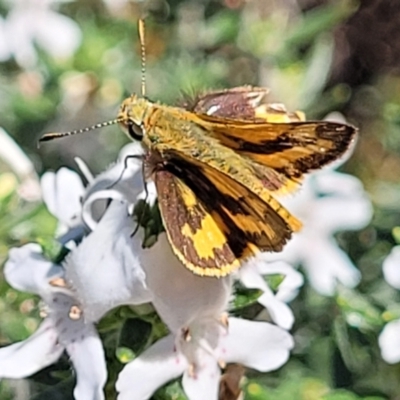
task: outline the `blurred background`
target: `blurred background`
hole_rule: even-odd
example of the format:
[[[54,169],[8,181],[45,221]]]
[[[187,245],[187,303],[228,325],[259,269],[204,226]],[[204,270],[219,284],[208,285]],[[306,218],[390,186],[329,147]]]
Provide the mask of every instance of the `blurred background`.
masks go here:
[[[121,101],[132,92],[140,92],[141,64],[137,30],[137,19],[146,14],[146,77],[148,98],[168,104],[176,104],[186,95],[194,95],[208,89],[226,88],[248,84],[270,87],[270,101],[284,103],[289,110],[303,110],[309,119],[321,119],[331,112],[339,112],[361,132],[353,157],[340,170],[359,177],[374,204],[373,222],[362,231],[337,233],[338,242],[361,271],[363,279],[357,288],[335,296],[323,297],[306,284],[292,304],[296,318],[294,330],[296,347],[288,364],[276,372],[264,375],[248,372],[246,384],[246,399],[309,400],[400,399],[400,365],[388,365],[381,358],[376,340],[386,321],[400,316],[400,294],[383,280],[381,263],[395,244],[400,241],[400,2],[395,0],[173,0],[130,1],[126,0],[0,0],[0,126],[11,136],[33,163],[36,171],[17,173],[18,167],[2,153],[0,161],[0,263],[4,262],[9,248],[34,240],[39,241],[54,234],[55,222],[42,205],[16,194],[18,181],[50,171],[65,165],[77,170],[74,157],[82,157],[96,174],[113,162],[127,138],[114,126],[64,140],[50,142],[36,147],[42,133],[72,130],[115,118]],[[0,346],[25,338],[35,330],[39,320],[36,297],[16,292],[0,280]],[[44,397],[40,394],[51,385],[63,384],[71,374],[65,358],[56,368],[36,375],[28,382],[0,384],[0,399],[23,398],[24,384],[30,385],[38,399],[71,397]],[[154,397],[160,399],[183,399],[183,395],[175,385]],[[354,312],[360,318],[354,323]]]

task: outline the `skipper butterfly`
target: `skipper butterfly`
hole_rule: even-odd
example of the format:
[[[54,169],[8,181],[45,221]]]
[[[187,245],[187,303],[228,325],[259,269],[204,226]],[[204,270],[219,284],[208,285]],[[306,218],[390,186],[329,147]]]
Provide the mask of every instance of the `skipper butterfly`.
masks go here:
[[[175,254],[186,267],[198,275],[220,277],[227,275],[236,269],[249,257],[260,251],[280,252],[293,233],[301,228],[301,223],[280,204],[275,197],[298,187],[305,173],[318,169],[340,157],[349,147],[356,135],[356,128],[346,124],[323,121],[305,121],[301,113],[288,113],[281,104],[262,104],[267,89],[246,86],[204,94],[189,107],[173,107],[155,103],[142,96],[132,95],[123,102],[116,120],[96,125],[98,127],[118,122],[131,139],[140,141],[145,149],[144,166],[146,179],[154,180],[158,196],[158,205],[167,236]],[[61,134],[47,134],[40,140],[45,141],[58,137],[83,132],[92,128]],[[143,25],[140,21],[139,30],[144,54]],[[144,95],[144,80],[141,88]]]

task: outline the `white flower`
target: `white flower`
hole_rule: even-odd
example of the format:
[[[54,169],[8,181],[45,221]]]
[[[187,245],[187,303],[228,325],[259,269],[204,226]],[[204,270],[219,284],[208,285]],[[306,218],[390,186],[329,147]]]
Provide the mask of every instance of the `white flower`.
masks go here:
[[[64,243],[69,239],[80,240],[85,232],[83,228],[84,222],[89,226],[92,232],[87,235],[77,247],[75,246],[65,260],[66,281],[85,310],[85,318],[89,321],[97,321],[110,309],[123,304],[139,304],[151,301],[151,293],[146,289],[145,275],[134,252],[131,243],[131,236],[135,229],[136,224],[128,211],[131,205],[128,200],[135,201],[143,189],[143,179],[140,173],[142,164],[140,159],[135,158],[128,163],[124,161],[127,155],[131,156],[140,155],[143,151],[137,146],[128,145],[121,152],[120,161],[94,179],[81,160],[79,163],[89,182],[88,188],[84,188],[77,174],[64,168],[55,174],[49,173],[44,175],[42,182],[44,197],[49,210],[69,229],[60,240]],[[81,237],[75,234],[81,229]]]
[[[13,55],[19,65],[25,68],[33,67],[37,62],[37,54],[35,48],[35,43],[54,58],[68,58],[73,54],[80,44],[81,40],[81,32],[79,26],[69,18],[51,10],[51,6],[58,2],[53,0],[14,0],[10,2],[11,8],[6,18],[0,25],[0,42],[7,43],[7,47],[2,46],[0,55],[2,60],[6,60]]]
[[[143,177],[137,172],[141,171],[141,160],[137,158],[129,159],[129,157],[141,156],[143,151],[139,144],[129,144],[121,150],[118,162],[94,178],[84,162],[80,158],[76,160],[89,185],[85,188],[78,174],[66,168],[62,168],[56,172],[46,172],[40,180],[44,201],[48,209],[59,221],[57,230],[58,240],[64,245],[72,240],[79,241],[87,231],[86,227],[94,230],[105,211],[110,200],[120,200],[129,203],[143,196]],[[154,188],[150,186],[150,201],[154,203]],[[128,156],[128,161],[124,161]]]
[[[44,201],[50,213],[58,219],[58,225],[56,235],[61,244],[65,244],[72,240],[80,240],[86,232],[85,227],[81,217],[82,207],[81,200],[84,195],[85,190],[79,175],[75,172],[66,168],[61,168],[56,173],[50,172],[46,172],[42,177],[40,182]]]
[[[104,2],[108,9],[112,12],[118,14],[125,11],[126,13],[126,9],[129,4],[129,0],[104,0]]]
[[[267,372],[277,369],[287,361],[293,342],[291,335],[281,328],[268,323],[250,321],[234,318],[229,318],[227,327],[222,322],[210,317],[194,321],[190,326],[175,335],[170,335],[158,341],[137,358],[127,365],[120,374],[116,386],[119,393],[118,400],[144,400],[149,399],[155,390],[169,381],[183,375],[182,383],[184,391],[190,400],[218,400],[218,393],[219,381],[221,374],[220,368],[229,363],[239,363],[262,372]]]
[[[0,157],[13,171],[20,179],[21,183],[18,189],[18,192],[21,197],[28,201],[36,201],[41,198],[39,182],[34,166],[32,162],[14,140],[9,136],[5,130],[0,127]],[[1,18],[0,20],[0,31],[1,29]],[[1,46],[0,48],[0,54],[1,52]]]
[[[386,324],[380,335],[378,340],[381,351],[382,358],[388,363],[393,364],[400,361],[400,320],[394,320]],[[385,280],[392,286],[397,289],[400,289],[400,246],[395,246],[383,263],[383,272]]]
[[[291,301],[297,294],[299,289],[302,285],[304,280],[302,275],[287,263],[279,261],[271,262],[267,261],[268,255],[265,253],[261,253],[246,262],[238,271],[238,276],[245,287],[263,290],[263,294],[258,298],[258,302],[266,308],[273,322],[286,329],[290,329],[294,322],[294,317],[292,311],[285,302]],[[275,295],[266,282],[263,275],[281,274],[285,276],[280,284]]]
[[[276,369],[286,361],[293,344],[291,335],[281,328],[265,322],[254,322],[230,319],[228,328],[224,317],[231,291],[231,277],[219,279],[197,276],[185,268],[173,253],[165,234],[161,234],[155,244],[149,249],[142,247],[143,233],[142,228],[131,238],[134,225],[130,218],[126,201],[135,202],[143,184],[142,178],[139,173],[141,163],[131,159],[129,171],[121,163],[113,167],[110,173],[104,174],[91,182],[84,196],[85,200],[83,207],[86,221],[90,219],[93,231],[70,255],[65,262],[66,280],[71,286],[88,321],[96,320],[107,310],[119,304],[136,304],[150,300],[171,331],[171,335],[154,345],[148,352],[161,348],[162,365],[158,368],[156,362],[157,374],[161,374],[156,380],[153,372],[147,377],[148,369],[139,368],[141,372],[132,377],[129,371],[136,369],[147,352],[127,366],[119,379],[120,398],[140,398],[142,391],[147,396],[159,386],[166,382],[171,371],[168,364],[171,359],[180,359],[179,369],[171,372],[183,375],[185,390],[191,399],[197,397],[199,381],[203,385],[202,392],[207,398],[216,399],[220,374],[219,364],[226,362],[239,362],[262,371]],[[113,200],[99,221],[93,216],[92,205],[98,200],[108,200]],[[125,183],[125,174],[129,175],[130,186]],[[143,381],[144,377],[153,384],[148,387]],[[137,380],[139,386],[131,384]],[[164,350],[169,353],[164,357]]]
[[[400,320],[395,320],[386,324],[379,336],[378,341],[381,352],[381,356],[387,363],[392,364],[398,363],[400,360]]]
[[[156,343],[125,367],[119,376],[117,386],[119,393],[119,400],[136,400],[149,398],[156,389],[170,380],[183,374],[183,387],[190,400],[201,399],[217,400],[220,374],[220,367],[226,363],[237,362],[265,372],[278,368],[288,359],[290,350],[293,346],[292,336],[281,328],[265,322],[254,322],[231,318],[227,319],[225,312],[230,295],[231,281],[230,277],[218,279],[198,276],[187,270],[176,257],[172,251],[165,234],[161,234],[154,246],[149,249],[141,249],[141,239],[139,235],[132,240],[137,255],[146,274],[147,285],[153,296],[153,303],[160,316],[170,329],[171,334]]]
[[[283,260],[293,265],[302,264],[307,272],[311,284],[320,293],[326,295],[333,295],[338,281],[349,288],[357,285],[360,279],[360,273],[345,252],[339,248],[333,236],[336,232],[344,230],[355,230],[363,228],[369,223],[372,216],[372,206],[359,180],[353,176],[326,169],[307,177],[298,194],[292,198],[283,199],[282,203],[297,217],[303,222],[303,229],[294,235],[281,253],[269,254],[268,260]]]
[[[161,346],[161,359],[165,357],[164,350],[169,352],[164,364],[160,365],[160,379],[156,381],[153,372],[147,378],[148,369],[141,369],[140,361],[147,353],[135,360],[125,368],[119,379],[117,387],[120,391],[120,398],[146,398],[159,386],[168,381],[171,370],[168,362],[171,358],[180,360],[179,368],[172,371],[177,376],[184,374],[184,384],[186,392],[191,399],[196,397],[198,383],[202,382],[201,398],[216,398],[220,373],[219,362],[242,362],[246,365],[265,371],[277,368],[285,362],[293,345],[291,336],[284,330],[269,323],[244,321],[233,319],[229,321],[229,330],[222,321],[231,293],[231,277],[218,279],[198,276],[186,269],[173,253],[165,233],[159,235],[157,242],[149,249],[142,247],[144,230],[140,229],[131,239],[131,248],[145,274],[146,287],[151,294],[152,302],[161,318],[172,332],[168,339],[163,339],[147,351],[151,352]],[[143,184],[142,177],[131,171],[130,186],[113,187],[125,200],[136,201],[138,192],[137,187]],[[115,230],[123,234],[123,229],[117,227],[114,229],[104,228],[103,237],[115,237]],[[92,185],[96,189],[88,198],[88,202],[97,194],[105,195],[114,189],[103,189]],[[258,351],[240,352],[237,348],[246,349],[246,345],[241,342],[251,341]],[[133,384],[132,379],[137,380],[130,373],[131,368],[135,371],[137,364],[142,373],[137,374],[139,387]],[[76,271],[87,289],[88,280],[82,272],[83,264]],[[290,287],[298,285],[287,279],[287,284],[282,286],[282,294]],[[118,169],[110,181],[114,182],[121,174],[121,166],[116,165]],[[254,340],[251,334],[247,337],[247,329],[256,334],[258,340]],[[288,273],[286,269],[278,268],[271,272]],[[261,355],[269,355],[262,362],[257,358]],[[144,383],[143,379],[153,382],[148,388]],[[102,219],[95,229],[93,234],[101,227]],[[128,226],[125,220],[121,217],[122,226]],[[120,264],[113,269],[121,271]],[[125,288],[129,280],[125,279]],[[116,215],[109,220],[115,220]],[[214,377],[208,380],[210,374]],[[117,273],[123,278],[124,274]]]
[[[121,150],[117,162],[95,178],[91,179],[82,200],[83,204],[83,217],[86,224],[93,230],[98,220],[104,212],[110,200],[120,200],[126,202],[127,204],[134,205],[138,199],[144,198],[146,196],[144,177],[142,173],[142,157],[144,153],[142,146],[138,143],[130,143]],[[155,185],[150,183],[146,185],[147,189],[147,204],[154,204],[156,198]]]
[[[91,234],[83,239],[82,243],[67,256],[64,264],[66,271],[66,280],[71,287],[80,303],[85,310],[85,318],[89,321],[97,321],[109,310],[123,304],[139,304],[149,302],[152,298],[151,293],[146,289],[145,275],[139,263],[138,258],[133,251],[131,243],[131,235],[134,230],[134,224],[132,218],[128,213],[127,204],[114,200],[109,206],[104,215]]]
[[[160,316],[172,332],[176,332],[189,325],[195,320],[212,315],[219,315],[225,311],[231,292],[231,281],[230,277],[221,278],[203,277],[196,275],[184,267],[173,253],[165,233],[160,234],[157,241],[151,248],[142,249],[142,230],[140,230],[132,239],[133,252],[137,256],[146,276],[146,283],[153,296],[152,302]]]
[[[9,257],[4,270],[5,276],[10,285],[17,289],[40,295],[47,306],[44,311],[47,315],[37,331],[27,340],[4,347],[0,349],[0,378],[24,378],[55,362],[66,349],[75,370],[77,382],[74,392],[75,400],[103,400],[104,396],[102,389],[106,381],[107,374],[103,347],[96,331],[92,323],[88,323],[84,318],[84,311],[77,302],[72,293],[65,288],[56,286],[58,282],[63,282],[64,274],[63,268],[44,259],[39,246],[35,244],[29,244],[19,248],[10,250]]]
[[[10,50],[7,42],[5,38],[6,36],[5,22],[3,18],[1,16],[0,18],[0,61],[4,61],[8,59],[10,54]]]
[[[383,270],[383,274],[386,281],[393,287],[400,290],[400,246],[396,246],[392,248],[390,253],[384,261],[382,266]]]
[[[45,200],[51,212],[57,217],[67,230],[63,237],[72,239],[79,242],[86,232],[81,232],[80,237],[71,233],[76,229],[83,227],[81,198],[86,199],[90,212],[97,208],[92,204],[97,200],[110,203],[107,208],[101,205],[102,213],[97,213],[100,219],[95,219],[91,214],[93,231],[84,238],[79,244],[74,246],[64,262],[65,269],[44,259],[38,245],[30,244],[20,248],[11,250],[5,268],[6,279],[14,288],[39,294],[46,305],[45,313],[46,317],[36,333],[27,340],[0,349],[0,377],[17,378],[27,376],[55,362],[66,349],[77,373],[77,385],[73,393],[77,400],[103,400],[104,396],[102,389],[107,376],[102,344],[93,325],[109,310],[121,304],[137,304],[151,301],[151,294],[145,287],[145,275],[139,264],[138,259],[132,251],[131,240],[134,224],[123,195],[115,189],[123,187],[125,178],[118,181],[113,174],[108,181],[109,174],[105,173],[98,179],[91,179],[89,188],[85,190],[77,174],[66,169],[61,169],[58,173],[45,175],[42,183]],[[120,171],[128,174],[130,179],[140,170],[141,162],[136,160],[127,167],[119,165]],[[142,187],[135,184],[130,193],[140,193]],[[94,187],[102,189],[97,192]]]

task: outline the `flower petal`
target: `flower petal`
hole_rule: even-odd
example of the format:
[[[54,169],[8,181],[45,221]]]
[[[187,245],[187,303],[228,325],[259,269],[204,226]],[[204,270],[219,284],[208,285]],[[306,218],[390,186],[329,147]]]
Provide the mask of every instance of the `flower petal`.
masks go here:
[[[73,171],[66,168],[61,168],[56,173],[50,172],[46,172],[41,179],[41,184],[44,200],[49,211],[60,221],[67,226],[70,227],[75,224],[81,213],[81,198],[84,193],[84,188],[81,180],[78,174]]]
[[[256,264],[260,273],[264,275],[267,274],[280,274],[286,276],[280,284],[277,291],[276,296],[280,301],[288,302],[295,298],[299,292],[299,288],[304,284],[304,279],[303,275],[293,268],[292,266],[285,262],[279,261],[271,263],[272,262],[267,263],[265,262]]]
[[[288,360],[290,351],[294,345],[293,338],[286,330],[268,323],[251,321],[234,318],[229,318],[229,330],[225,337],[221,337],[218,348],[220,359],[228,363],[239,363],[251,368],[264,372],[275,370],[281,366]]]
[[[219,383],[221,372],[217,362],[213,356],[207,353],[203,352],[201,359],[201,365],[197,366],[196,371],[194,376],[191,376],[186,370],[183,376],[182,382],[183,388],[189,400],[218,400]]]
[[[211,315],[219,315],[225,311],[230,296],[231,280],[228,276],[220,279],[198,276],[186,269],[173,253],[165,234],[161,234],[155,244],[149,249],[142,249],[142,241],[139,234],[133,238],[134,253],[138,255],[141,264],[146,274],[146,280],[148,288],[153,293],[153,303],[163,321],[168,325],[172,332],[177,332],[183,327],[189,326],[192,321]]]
[[[4,347],[0,349],[0,378],[23,378],[31,375],[53,363],[60,357],[64,349],[58,342],[58,335],[51,321],[47,318],[35,333],[25,341],[20,342]]]
[[[172,334],[158,341],[137,358],[125,366],[119,375],[116,385],[116,388],[119,393],[118,400],[145,400],[149,399],[156,389],[171,380],[181,375],[187,367],[187,363],[184,357],[175,350],[174,339]]]
[[[5,21],[5,30],[10,50],[13,54],[18,64],[24,67],[30,67],[34,66],[37,60],[37,55],[33,45],[34,27],[32,23],[32,13],[19,9],[22,7],[16,7],[10,10]],[[31,7],[29,11],[32,11]]]
[[[323,193],[329,195],[339,195],[344,196],[351,197],[356,195],[359,196],[364,194],[363,186],[360,180],[353,176],[348,174],[342,173],[335,171],[327,170],[329,171],[324,170],[313,175],[314,184],[313,182],[314,188],[318,193]]]
[[[109,310],[121,304],[139,304],[151,301],[151,294],[146,288],[145,275],[139,263],[138,257],[132,252],[131,235],[134,229],[134,222],[128,214],[126,204],[117,201],[113,201],[93,232],[83,240],[79,246],[71,252],[65,262],[66,278],[74,290],[76,296],[85,311],[85,318],[89,321],[96,321]]]
[[[104,213],[108,205],[110,199],[122,201],[132,205],[137,201],[138,197],[143,191],[143,187],[144,183],[142,174],[139,174],[142,167],[142,161],[143,149],[140,144],[135,143],[126,146],[121,150],[120,155],[121,160],[107,170],[96,177],[88,186],[83,202],[83,211],[82,215],[86,224],[93,230]]]
[[[49,284],[49,280],[63,276],[63,268],[48,261],[42,255],[40,246],[36,244],[30,243],[18,248],[12,248],[9,252],[9,257],[4,268],[4,274],[8,283],[17,290],[39,294],[43,297],[47,295],[50,289]]]
[[[54,291],[48,301],[48,308],[49,318],[53,323],[58,336],[57,340],[67,351],[70,356],[76,372],[77,382],[74,392],[75,400],[84,400],[88,399],[99,400],[104,400],[104,395],[102,389],[106,381],[107,375],[104,352],[101,342],[93,324],[84,319],[86,310],[79,307],[75,298],[63,292],[58,292]]]
[[[294,321],[294,316],[292,311],[289,306],[282,301],[278,299],[273,295],[266,293],[258,298],[258,302],[264,306],[268,311],[271,317],[272,321],[276,323],[279,326],[285,329],[291,329],[293,325]]]
[[[0,62],[7,61],[10,57],[10,50],[7,42],[5,25],[4,20],[4,19],[0,17]]]
[[[123,202],[127,202],[122,193],[118,191],[113,189],[107,190],[101,190],[94,192],[87,198],[83,204],[82,213],[82,218],[85,223],[91,231],[95,231],[98,224],[107,209],[108,205],[110,201]]]
[[[388,363],[392,364],[396,363],[400,361],[400,320],[396,320],[388,323],[384,328],[379,337],[378,341],[381,351],[382,358]]]
[[[82,35],[78,24],[69,18],[50,10],[40,13],[41,18],[40,21],[34,20],[35,30],[35,38],[40,46],[54,58],[66,58],[71,56],[77,49],[80,44]]]
[[[356,177],[346,174],[333,171],[321,171],[313,176],[311,183],[314,193],[316,207],[313,210],[313,215],[312,220],[326,232],[332,232],[340,230],[352,230],[362,228],[368,224],[372,217],[372,205],[365,192],[362,183]]]
[[[383,272],[385,280],[393,287],[400,290],[400,246],[396,246],[392,248],[390,253],[383,262]]]
[[[320,293],[329,296],[334,294],[336,286],[338,281],[347,287],[353,288],[358,284],[361,278],[361,274],[351,261],[347,254],[340,249],[333,239],[326,240],[314,238],[312,248],[304,252],[304,261],[303,266],[307,270],[311,285]]]
[[[76,374],[76,378],[77,382],[74,391],[74,396],[75,400],[104,400],[104,395],[103,388],[107,379],[107,373],[105,357],[102,343],[97,334],[92,333],[79,340],[67,345],[66,349],[71,358]]]
[[[29,177],[36,177],[35,167],[32,162],[13,139],[7,133],[4,129],[0,127],[0,156],[12,169],[19,177],[23,179]],[[1,24],[1,18],[0,21]]]
[[[104,199],[124,199],[127,203],[134,204],[139,194],[143,191],[144,182],[141,172],[143,163],[141,158],[145,152],[139,143],[131,143],[123,148],[120,153],[118,162],[96,177],[89,185],[83,199],[84,205],[96,192],[104,192],[101,196],[97,195],[95,200]],[[86,205],[86,210],[91,212],[91,219],[98,221],[103,214],[107,205],[107,201],[100,202],[96,201],[96,207],[92,208],[93,198],[89,209]],[[106,195],[108,191],[111,195]]]
[[[365,227],[371,220],[373,212],[370,200],[365,196],[339,197],[341,196],[327,197],[319,199],[317,205],[314,209],[313,221],[315,221],[314,229],[318,229],[322,232],[332,233],[341,230],[357,230]]]
[[[5,130],[0,127],[0,159],[3,159],[20,179],[21,182],[18,188],[18,193],[20,197],[27,201],[36,201],[41,199],[41,194],[39,180],[33,164],[27,156],[13,139],[9,136]],[[0,42],[2,41],[2,20],[0,16]],[[0,43],[0,61],[1,59],[1,50],[2,44]]]
[[[84,177],[87,182],[89,183],[93,182],[94,178],[94,177],[90,169],[83,159],[82,159],[79,157],[74,157],[74,160],[77,165],[79,170]]]
[[[294,235],[282,252],[269,255],[268,260],[284,260],[293,265],[303,264],[309,275],[311,283],[320,294],[333,295],[338,281],[349,287],[353,287],[357,285],[360,279],[360,273],[348,257],[338,246],[332,237],[332,233],[344,229],[360,229],[369,223],[372,215],[371,203],[364,191],[361,182],[355,177],[326,169],[306,178],[299,194],[287,202],[288,209],[301,219],[304,224],[303,229]]]
[[[263,257],[264,261],[269,263],[276,262],[284,262],[293,267],[298,265],[301,263],[303,250],[306,242],[307,242],[307,238],[304,234],[305,226],[300,232],[294,233],[291,239],[285,246],[281,252],[275,252],[263,253]]]
[[[258,270],[258,266],[259,262],[257,256],[247,262],[239,271],[239,275],[240,279],[245,286],[249,288],[254,288],[262,290],[265,293],[258,298],[258,302],[266,308],[272,320],[280,326],[286,329],[290,329],[294,322],[294,317],[290,308],[280,300],[278,300],[261,275]]]

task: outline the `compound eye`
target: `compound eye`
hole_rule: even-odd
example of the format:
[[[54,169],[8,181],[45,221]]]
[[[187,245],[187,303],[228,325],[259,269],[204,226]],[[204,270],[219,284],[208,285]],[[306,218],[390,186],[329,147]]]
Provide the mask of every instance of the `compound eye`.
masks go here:
[[[143,138],[143,131],[141,127],[137,125],[132,123],[127,126],[128,131],[128,135],[133,139],[139,141],[141,141]]]

